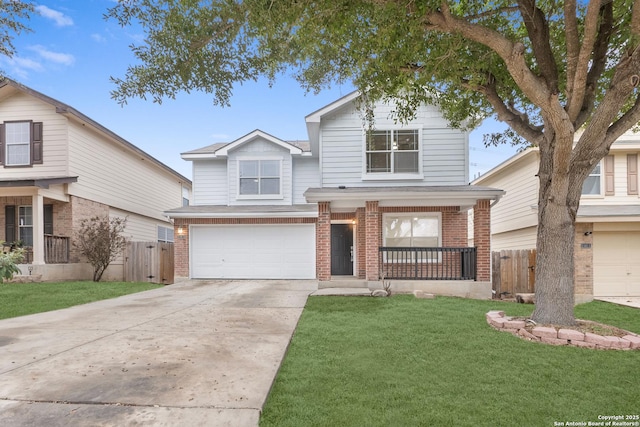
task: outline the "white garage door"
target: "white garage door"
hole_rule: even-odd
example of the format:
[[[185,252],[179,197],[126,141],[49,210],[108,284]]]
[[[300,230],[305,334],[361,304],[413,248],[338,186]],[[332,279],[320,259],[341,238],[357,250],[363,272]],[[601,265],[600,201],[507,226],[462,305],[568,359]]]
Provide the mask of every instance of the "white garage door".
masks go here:
[[[618,296],[640,296],[640,232],[594,232],[593,238],[594,295],[595,297]]]
[[[272,279],[312,279],[316,277],[315,264],[315,224],[279,224],[277,225],[224,225],[192,226],[190,230],[190,264],[191,277],[196,278]]]

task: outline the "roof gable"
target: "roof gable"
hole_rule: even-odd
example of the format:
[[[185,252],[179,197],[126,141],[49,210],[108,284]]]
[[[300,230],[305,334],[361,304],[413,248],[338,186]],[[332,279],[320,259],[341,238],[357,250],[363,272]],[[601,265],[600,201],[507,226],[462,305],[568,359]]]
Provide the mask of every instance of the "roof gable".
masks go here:
[[[287,151],[292,155],[302,155],[305,151],[297,145],[280,139],[260,130],[257,129],[229,143],[217,143],[198,149],[182,153],[182,158],[186,160],[211,159],[216,158],[227,157],[229,153],[243,146],[259,139],[275,145]]]

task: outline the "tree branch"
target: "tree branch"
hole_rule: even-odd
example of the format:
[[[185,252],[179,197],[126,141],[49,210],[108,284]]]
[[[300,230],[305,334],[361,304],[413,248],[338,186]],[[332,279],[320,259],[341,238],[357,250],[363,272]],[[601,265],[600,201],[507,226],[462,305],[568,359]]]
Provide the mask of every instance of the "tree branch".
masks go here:
[[[543,12],[536,5],[535,0],[520,0],[518,4],[531,43],[538,67],[539,71],[546,82],[550,92],[554,94],[558,92],[558,81],[559,79],[557,65],[550,44],[550,36],[548,23]]]
[[[580,42],[576,14],[576,0],[565,0],[564,9],[565,33],[567,53],[567,86],[566,90],[568,94],[573,93],[573,87],[580,47]]]
[[[590,61],[592,60],[592,51],[597,38],[601,13],[601,1],[597,0],[589,2],[585,19],[582,42],[578,58],[576,63],[575,74],[571,85],[572,91],[568,93],[569,98],[568,100],[567,111],[571,122],[574,123],[582,108],[585,94],[586,84]]]
[[[522,137],[534,145],[539,145],[540,141],[543,136],[541,129],[531,125],[526,114],[520,113],[506,105],[498,93],[494,76],[489,75],[486,84],[479,86],[472,86],[464,84],[463,85],[484,95],[493,107],[499,120],[506,123]]]
[[[593,52],[591,60],[591,67],[587,75],[586,86],[581,109],[578,115],[574,121],[575,129],[580,128],[588,119],[593,110],[596,97],[596,91],[599,79],[606,68],[609,42],[614,29],[613,20],[613,7],[611,1],[601,7],[601,21],[597,39],[593,47]]]
[[[631,33],[637,37],[640,36],[640,0],[635,0],[632,7]]]
[[[608,147],[623,134],[629,129],[640,122],[640,91],[636,97],[634,105],[619,119],[610,126],[606,133],[605,143]]]
[[[488,47],[498,54],[505,63],[510,74],[516,83],[532,103],[543,109],[554,110],[560,115],[564,115],[564,111],[557,102],[557,97],[553,97],[547,86],[527,66],[524,56],[524,45],[520,43],[514,43],[499,33],[481,25],[471,23],[465,20],[453,16],[447,4],[443,1],[440,10],[426,13],[424,26],[429,31],[437,31],[445,33],[455,33],[460,34],[468,39]]]

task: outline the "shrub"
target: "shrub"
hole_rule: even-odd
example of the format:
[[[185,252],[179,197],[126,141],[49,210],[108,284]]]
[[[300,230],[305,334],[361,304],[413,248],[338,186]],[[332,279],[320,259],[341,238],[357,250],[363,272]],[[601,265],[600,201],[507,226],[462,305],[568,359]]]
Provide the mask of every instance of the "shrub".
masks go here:
[[[123,233],[126,226],[127,218],[113,218],[96,216],[81,221],[80,227],[76,233],[76,238],[73,244],[88,261],[94,268],[93,282],[99,282],[106,269],[110,264],[124,250],[126,243],[126,239]]]
[[[15,274],[20,274],[21,272],[17,265],[18,264],[24,261],[24,249],[19,248],[10,252],[4,253],[5,252],[0,253],[0,283],[3,283],[5,281],[11,280]]]

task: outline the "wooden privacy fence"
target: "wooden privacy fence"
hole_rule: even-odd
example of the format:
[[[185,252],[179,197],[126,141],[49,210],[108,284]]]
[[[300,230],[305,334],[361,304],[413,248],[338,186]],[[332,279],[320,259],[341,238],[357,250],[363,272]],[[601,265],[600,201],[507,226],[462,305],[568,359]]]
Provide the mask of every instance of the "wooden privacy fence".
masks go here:
[[[174,280],[174,243],[147,242],[128,242],[126,247],[124,263],[125,281],[138,282],[147,282],[165,284],[172,284]]]
[[[498,252],[492,252],[492,287],[495,292],[495,298],[501,298],[502,296],[511,297],[515,297],[515,293],[534,293],[536,254],[536,249],[528,250],[505,250]]]

